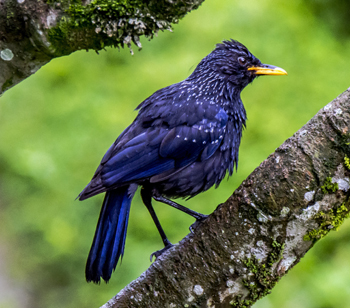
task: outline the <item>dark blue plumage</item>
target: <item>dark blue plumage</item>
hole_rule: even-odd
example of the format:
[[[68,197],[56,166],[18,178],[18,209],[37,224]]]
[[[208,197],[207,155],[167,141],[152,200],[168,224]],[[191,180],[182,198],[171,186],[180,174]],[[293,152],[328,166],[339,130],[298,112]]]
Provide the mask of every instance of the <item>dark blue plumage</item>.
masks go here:
[[[110,278],[111,274],[124,250],[126,231],[131,200],[138,186],[142,186],[142,197],[153,218],[167,248],[171,246],[164,233],[156,217],[151,204],[152,198],[166,203],[188,213],[198,220],[207,217],[183,207],[165,198],[192,197],[214,185],[218,186],[227,173],[231,175],[238,162],[238,151],[246,118],[246,112],[240,97],[241,91],[258,75],[286,74],[283,70],[272,66],[264,65],[248,51],[246,47],[236,41],[230,40],[217,45],[214,51],[202,60],[191,75],[183,81],[157,91],[138,106],[139,113],[134,121],[118,138],[106,153],[102,160],[91,181],[79,196],[80,201],[102,192],[106,192],[95,236],[86,267],[86,277],[88,281],[99,282],[101,277],[107,282]]]
[[[138,186],[132,183],[130,186],[124,186],[107,192],[104,199],[95,235],[88,259],[86,270],[86,278],[88,281],[95,280],[96,275],[103,278],[108,281],[112,273],[111,268],[115,268],[115,260],[117,260],[123,255],[125,243],[130,207],[132,198]]]

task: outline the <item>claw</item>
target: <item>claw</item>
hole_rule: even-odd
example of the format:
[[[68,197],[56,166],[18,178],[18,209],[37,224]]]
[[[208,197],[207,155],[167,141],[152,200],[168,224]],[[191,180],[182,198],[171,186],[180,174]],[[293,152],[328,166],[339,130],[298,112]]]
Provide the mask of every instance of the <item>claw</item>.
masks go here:
[[[150,255],[150,259],[151,263],[153,261],[153,257],[155,257],[155,260],[167,250],[174,246],[174,245],[169,242],[169,244],[162,249],[154,252]]]
[[[198,226],[199,225],[210,215],[207,215],[201,214],[201,218],[196,219],[196,220],[189,228],[190,232],[193,233],[194,233],[194,231]]]

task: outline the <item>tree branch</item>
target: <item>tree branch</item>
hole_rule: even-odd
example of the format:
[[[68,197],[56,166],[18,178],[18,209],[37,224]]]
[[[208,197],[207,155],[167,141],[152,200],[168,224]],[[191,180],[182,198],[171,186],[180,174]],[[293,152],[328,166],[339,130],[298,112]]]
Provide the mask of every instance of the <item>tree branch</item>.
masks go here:
[[[214,213],[196,229],[194,233],[187,236],[177,245],[158,258],[141,276],[126,287],[103,307],[240,307],[249,307],[259,299],[269,293],[279,279],[287,273],[319,239],[338,227],[349,214],[350,204],[348,199],[350,164],[347,158],[350,154],[350,88],[322,109],[303,127],[285,142],[258,167],[241,185],[225,203],[218,206]]]
[[[42,66],[54,58],[66,55],[78,50],[85,49],[100,50],[108,46],[119,47],[126,45],[131,48],[132,41],[141,49],[139,37],[143,35],[150,39],[160,31],[171,30],[171,25],[176,23],[190,11],[197,8],[204,0],[169,1],[163,0],[152,0],[148,1],[136,0],[131,1],[123,0],[96,0],[92,1],[86,0],[81,1],[75,0],[70,1],[64,0],[59,1],[49,0],[45,1],[39,0],[0,0],[0,94],[37,71]]]

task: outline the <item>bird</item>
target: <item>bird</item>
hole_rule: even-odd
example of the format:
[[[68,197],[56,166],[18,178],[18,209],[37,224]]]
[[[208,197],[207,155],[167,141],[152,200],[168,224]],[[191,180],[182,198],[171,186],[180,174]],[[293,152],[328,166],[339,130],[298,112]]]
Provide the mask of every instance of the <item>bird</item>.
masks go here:
[[[119,259],[123,257],[131,202],[136,190],[141,186],[141,197],[157,228],[164,244],[164,248],[152,254],[150,259],[159,257],[163,252],[172,247],[172,243],[168,240],[152,206],[152,199],[167,204],[188,214],[196,219],[192,231],[204,220],[208,217],[181,205],[170,199],[183,198],[191,198],[213,186],[218,187],[227,173],[230,177],[238,165],[238,155],[243,129],[246,124],[246,112],[241,99],[241,91],[258,76],[267,75],[287,75],[286,71],[282,68],[261,63],[244,45],[233,39],[229,39],[217,44],[213,51],[203,58],[187,79],[158,90],[136,107],[138,113],[135,119],[120,135],[106,152],[91,180],[77,198],[83,200],[105,192],[102,206],[93,241],[86,264],[85,277],[88,282],[100,283],[101,279],[108,283]]]

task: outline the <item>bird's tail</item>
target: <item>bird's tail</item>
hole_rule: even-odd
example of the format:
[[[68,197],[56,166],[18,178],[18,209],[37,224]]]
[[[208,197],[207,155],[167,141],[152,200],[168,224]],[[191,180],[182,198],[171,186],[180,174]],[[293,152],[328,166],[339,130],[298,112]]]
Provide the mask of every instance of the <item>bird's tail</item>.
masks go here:
[[[123,256],[126,236],[130,209],[131,201],[137,188],[136,184],[122,187],[106,192],[91,249],[88,258],[86,266],[86,279],[88,282],[92,281],[99,284],[101,278],[108,282],[114,269],[115,269],[120,256]]]

